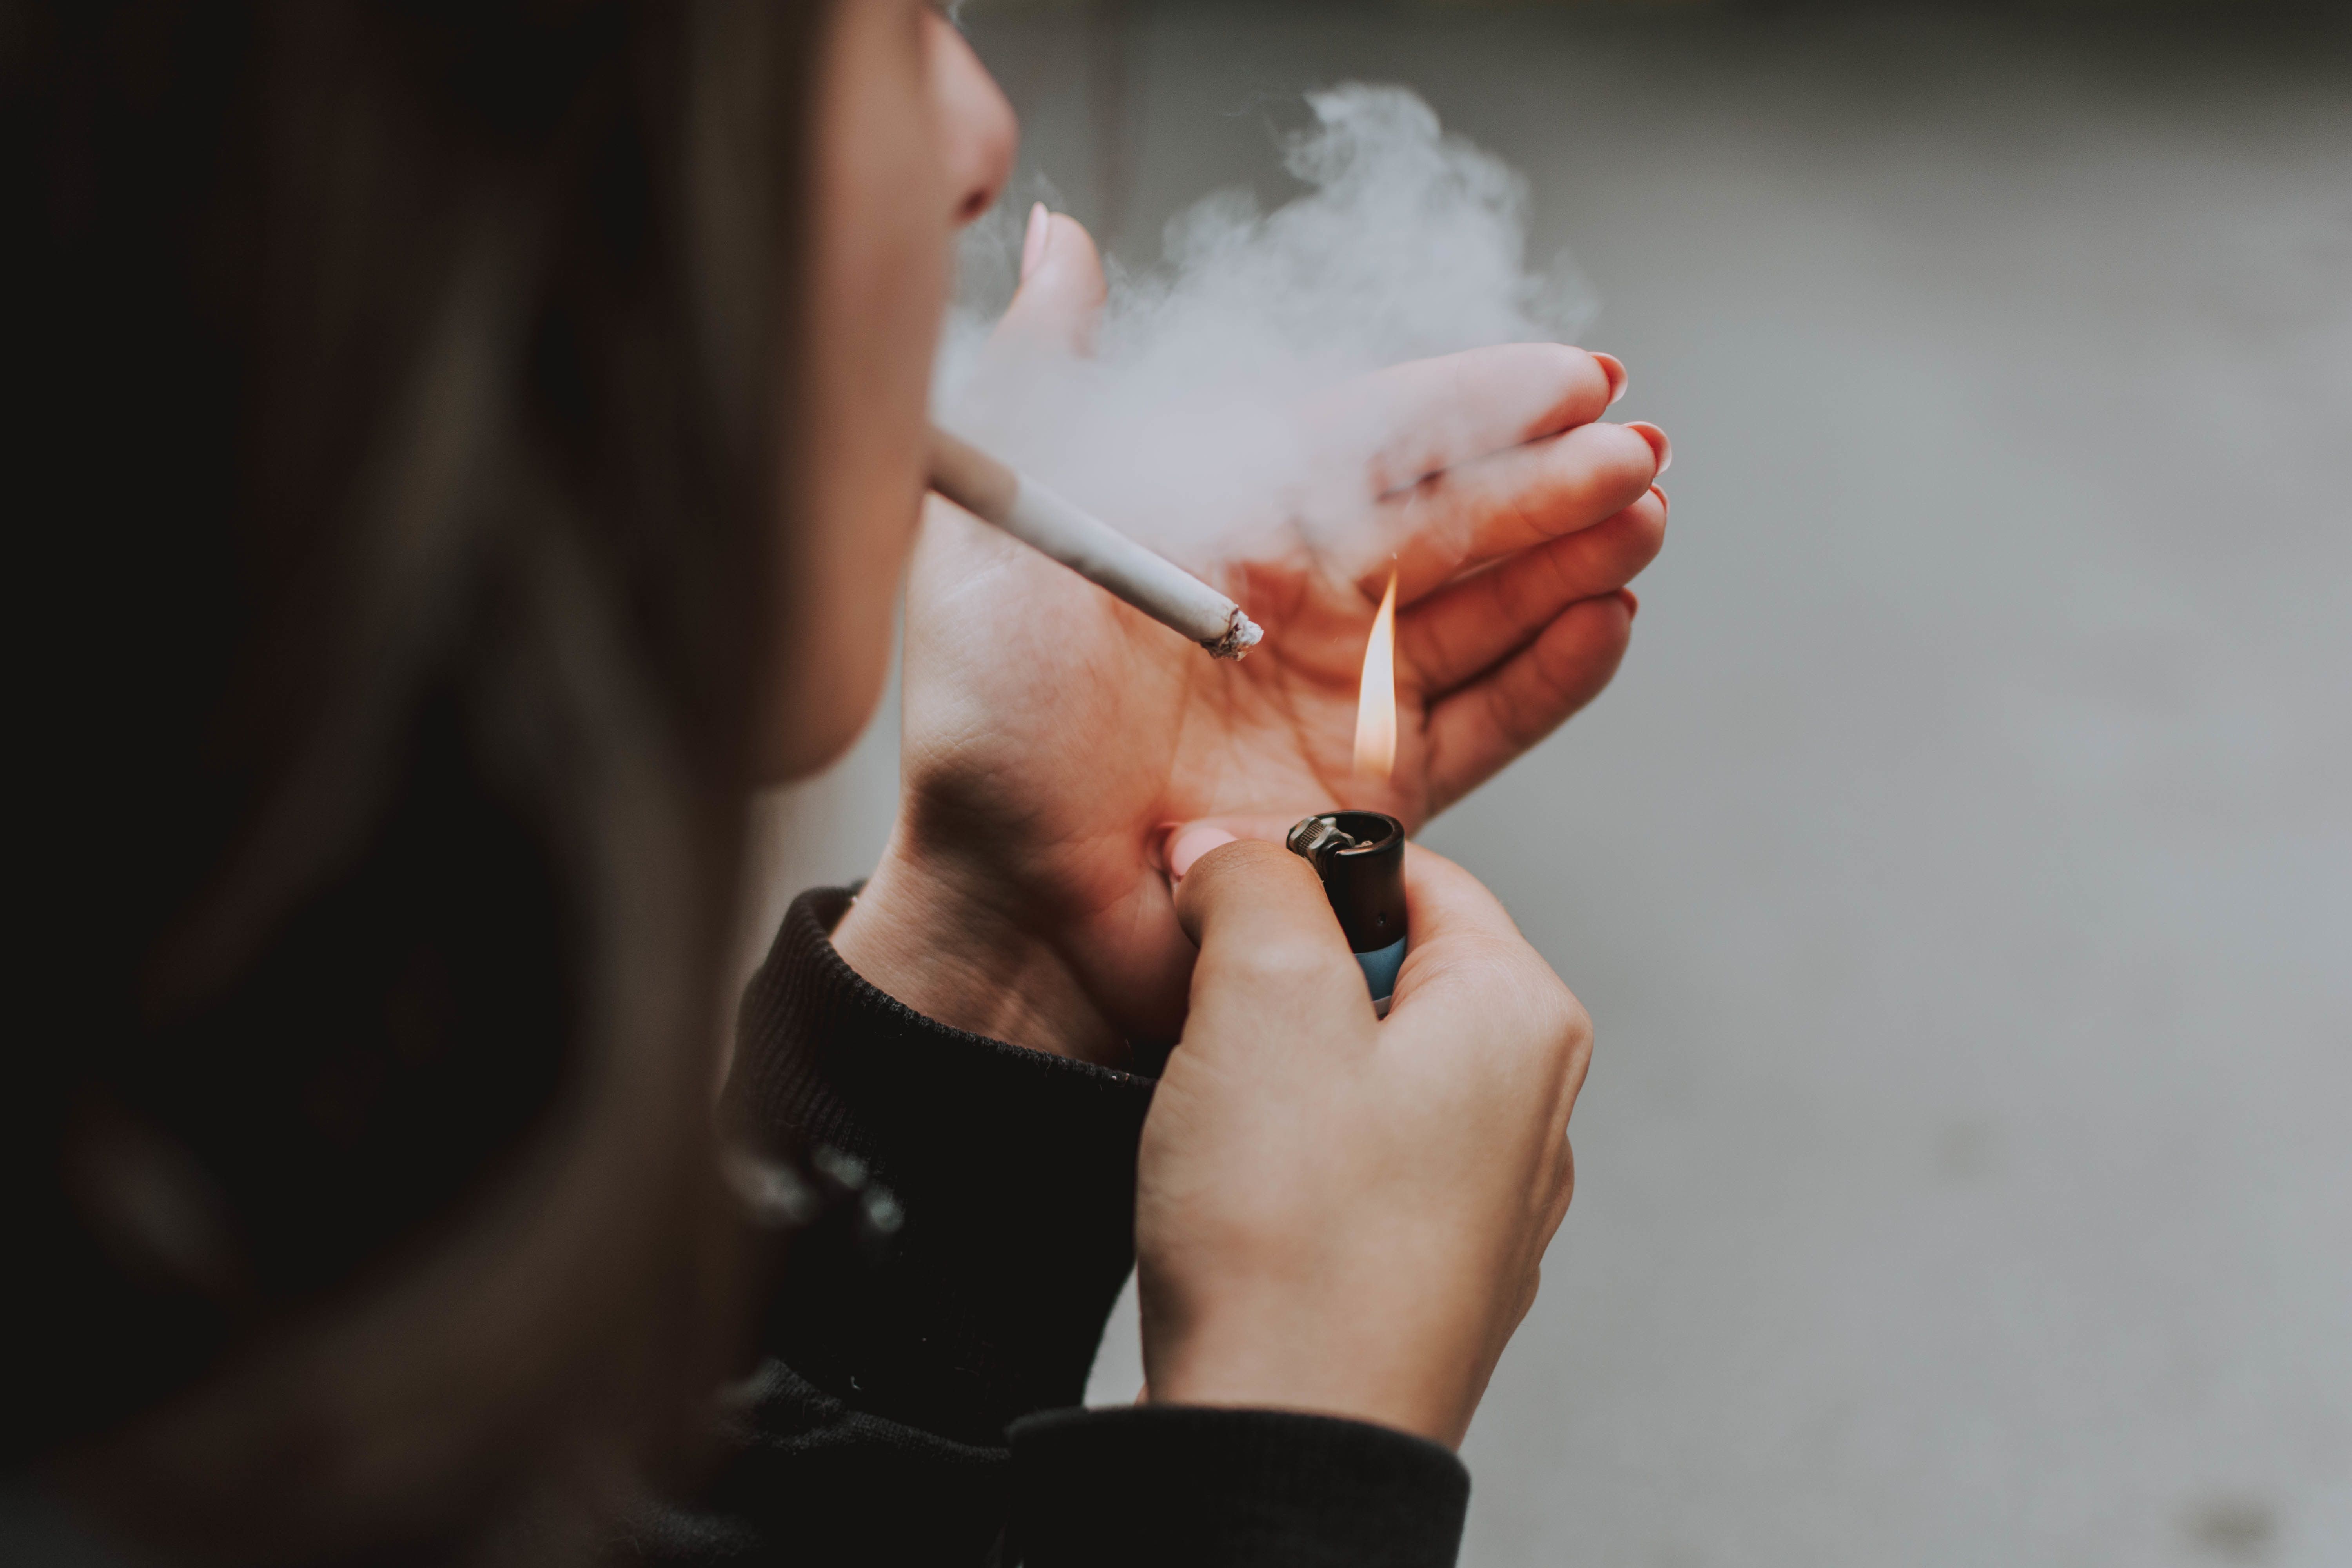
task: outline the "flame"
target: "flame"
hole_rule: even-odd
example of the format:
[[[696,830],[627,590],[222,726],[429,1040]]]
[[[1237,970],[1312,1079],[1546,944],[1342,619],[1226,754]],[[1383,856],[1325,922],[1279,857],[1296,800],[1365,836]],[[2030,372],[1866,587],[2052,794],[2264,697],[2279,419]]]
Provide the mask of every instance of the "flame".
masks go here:
[[[1393,568],[1371,628],[1363,662],[1354,746],[1354,767],[1357,774],[1389,779],[1394,764],[1397,737],[1394,673],[1394,614],[1398,577]]]

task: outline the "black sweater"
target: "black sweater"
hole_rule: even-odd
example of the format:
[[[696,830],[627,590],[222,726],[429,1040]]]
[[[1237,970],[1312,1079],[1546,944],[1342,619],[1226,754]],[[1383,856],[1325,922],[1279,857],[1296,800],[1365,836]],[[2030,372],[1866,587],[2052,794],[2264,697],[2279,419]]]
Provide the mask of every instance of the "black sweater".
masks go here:
[[[1171,1407],[1077,1409],[1105,1321],[1132,1264],[1136,1152],[1152,1080],[954,1030],[916,1014],[858,978],[829,941],[849,895],[821,890],[797,900],[745,998],[726,1111],[737,1137],[772,1152],[824,1146],[857,1160],[894,1197],[904,1220],[878,1263],[846,1247],[788,1244],[758,1373],[733,1402],[733,1453],[698,1510],[648,1519],[631,1543],[641,1559],[666,1563],[1121,1565],[1440,1568],[1454,1562],[1468,1495],[1468,1474],[1445,1447],[1377,1426],[1300,1414]]]

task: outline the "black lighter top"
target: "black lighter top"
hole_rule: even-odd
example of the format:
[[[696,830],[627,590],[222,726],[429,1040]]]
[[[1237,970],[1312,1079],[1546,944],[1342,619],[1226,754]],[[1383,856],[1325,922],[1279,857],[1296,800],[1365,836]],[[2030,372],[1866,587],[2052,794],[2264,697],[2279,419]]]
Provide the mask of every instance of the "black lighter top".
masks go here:
[[[1404,940],[1407,931],[1402,865],[1406,835],[1399,820],[1373,812],[1339,811],[1305,818],[1288,832],[1286,847],[1314,864],[1353,952],[1363,953],[1384,950]]]

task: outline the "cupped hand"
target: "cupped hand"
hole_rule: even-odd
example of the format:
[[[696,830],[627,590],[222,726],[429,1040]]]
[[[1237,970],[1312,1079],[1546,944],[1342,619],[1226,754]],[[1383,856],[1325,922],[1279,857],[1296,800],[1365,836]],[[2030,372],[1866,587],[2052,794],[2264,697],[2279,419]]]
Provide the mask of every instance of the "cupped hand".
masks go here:
[[[1582,1008],[1475,879],[1416,845],[1406,854],[1407,899],[1414,941],[1387,1022],[1377,1022],[1362,978],[1308,865],[1274,845],[1243,841],[1207,851],[1177,888],[1179,918],[1200,942],[1189,1020],[1153,1100],[1138,1159],[1137,1243],[1147,1389],[1153,1402],[1296,1409],[1370,1420],[1458,1445],[1503,1348],[1536,1296],[1540,1262],[1573,1194],[1574,1165],[1565,1130],[1590,1063],[1591,1026]]]
[[[1276,528],[1187,563],[1226,588],[1265,629],[1265,640],[1240,664],[1221,662],[1069,572],[940,500],[931,502],[907,585],[901,813],[887,853],[835,937],[845,956],[873,983],[932,1017],[1027,1046],[1117,1062],[1129,1039],[1171,1039],[1182,1025],[1192,956],[1156,856],[1167,824],[1203,818],[1285,821],[1337,805],[1389,811],[1413,829],[1551,731],[1606,686],[1625,650],[1635,605],[1625,585],[1658,552],[1666,525],[1662,431],[1599,421],[1624,384],[1615,361],[1559,345],[1519,343],[1401,365],[1342,385],[1303,412],[1298,425],[1324,468],[1358,476],[1352,503],[1315,529]],[[1035,351],[1082,353],[1104,294],[1099,261],[1083,228],[1060,216],[1032,231],[1021,291],[998,332]],[[1368,630],[1391,569],[1397,574],[1397,763],[1386,781],[1351,773],[1358,684]]]

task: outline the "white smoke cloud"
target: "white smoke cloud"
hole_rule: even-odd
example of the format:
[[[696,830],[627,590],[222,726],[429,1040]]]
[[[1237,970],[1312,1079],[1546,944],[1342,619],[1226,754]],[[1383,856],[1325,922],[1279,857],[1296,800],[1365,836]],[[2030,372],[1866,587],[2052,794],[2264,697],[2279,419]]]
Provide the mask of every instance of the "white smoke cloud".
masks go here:
[[[1308,190],[1268,213],[1239,189],[1208,195],[1167,226],[1164,265],[1139,274],[1114,266],[1095,360],[1083,363],[991,362],[981,344],[1011,289],[1024,214],[1009,203],[965,245],[961,304],[951,320],[937,389],[942,418],[1118,526],[1183,558],[1231,531],[1306,521],[1350,494],[1356,476],[1313,473],[1292,416],[1301,400],[1351,375],[1417,358],[1504,342],[1571,341],[1595,313],[1592,293],[1565,251],[1542,273],[1526,267],[1527,182],[1496,157],[1444,131],[1430,106],[1403,88],[1350,84],[1307,96],[1316,123],[1286,141],[1283,163]]]

